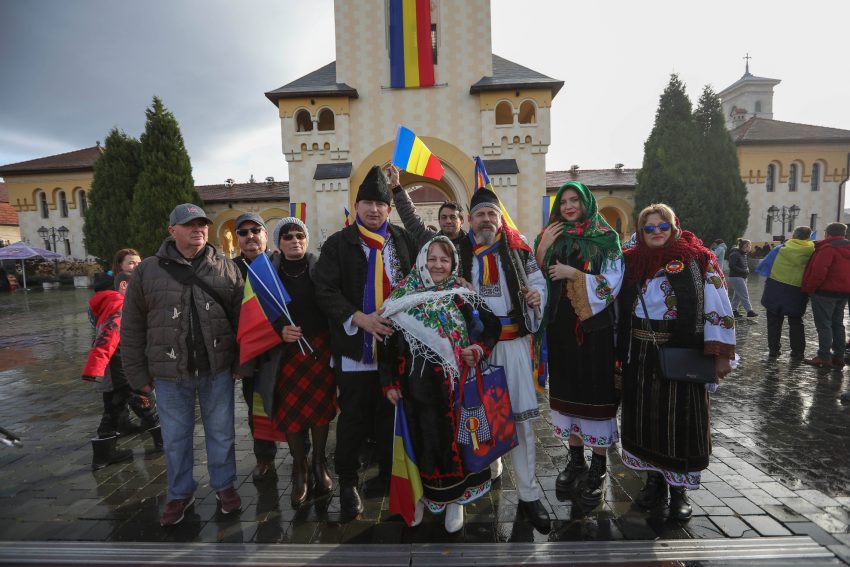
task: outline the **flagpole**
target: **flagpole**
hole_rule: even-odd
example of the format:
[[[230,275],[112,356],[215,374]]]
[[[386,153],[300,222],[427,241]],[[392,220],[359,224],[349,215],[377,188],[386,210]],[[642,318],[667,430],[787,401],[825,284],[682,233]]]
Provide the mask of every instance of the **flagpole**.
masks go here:
[[[296,325],[285,303],[282,305],[262,280],[259,274],[248,264],[248,270],[256,277],[256,282],[260,284],[275,304],[287,318],[292,326],[297,326]],[[315,352],[314,350],[307,340],[302,337],[297,341],[301,350],[302,354],[306,354],[302,345],[302,341],[309,349],[311,353]]]

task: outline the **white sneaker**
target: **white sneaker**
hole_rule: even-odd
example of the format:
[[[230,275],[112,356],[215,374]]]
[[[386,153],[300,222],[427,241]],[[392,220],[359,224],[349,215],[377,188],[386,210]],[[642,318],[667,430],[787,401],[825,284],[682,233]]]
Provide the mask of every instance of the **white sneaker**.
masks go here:
[[[500,457],[490,464],[491,480],[495,480],[501,476],[503,469],[502,459]]]
[[[463,508],[461,505],[454,503],[449,503],[446,508],[445,527],[448,533],[455,533],[462,529],[464,521],[464,515]]]
[[[417,526],[422,523],[424,512],[424,506],[425,508],[424,502],[420,499],[416,504],[414,518],[413,522],[410,525],[411,528]]]

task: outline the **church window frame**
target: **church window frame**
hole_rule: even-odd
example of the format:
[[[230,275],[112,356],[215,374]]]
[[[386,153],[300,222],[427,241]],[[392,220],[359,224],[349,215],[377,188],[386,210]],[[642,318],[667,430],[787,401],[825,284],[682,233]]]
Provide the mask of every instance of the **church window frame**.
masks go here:
[[[497,103],[494,111],[495,117],[495,123],[497,127],[509,127],[514,125],[514,111],[513,104],[507,100],[502,100]]]
[[[69,215],[68,203],[66,193],[64,190],[59,190],[56,194],[57,207],[60,213],[60,217],[67,218]]]
[[[775,192],[776,177],[776,173],[778,169],[776,165],[772,163],[768,165],[767,170],[765,182],[766,184],[766,192]]]
[[[296,134],[307,134],[313,132],[313,123],[312,116],[309,110],[305,108],[298,108],[293,115],[293,121]]]
[[[77,194],[78,210],[81,218],[85,218],[87,212],[88,204],[87,200],[86,191],[82,189],[78,189]]]
[[[762,112],[762,102],[759,100],[755,101],[755,102],[754,109],[755,107],[754,112],[757,114]]]
[[[809,227],[812,231],[813,232],[817,230],[817,226],[818,214],[813,212],[810,216],[810,222]]]
[[[335,113],[330,107],[322,107],[317,114],[317,130],[320,132],[335,132]],[[327,121],[329,116],[329,122]]]
[[[811,191],[816,192],[820,190],[820,185],[822,174],[822,169],[820,161],[816,161],[812,164],[811,185]]]
[[[530,99],[525,99],[520,105],[518,113],[518,121],[520,125],[529,126],[536,126],[537,124],[536,116],[537,106],[534,100]]]
[[[798,178],[799,166],[796,162],[789,165],[788,188],[788,192],[797,192],[798,182]]]
[[[46,192],[42,190],[38,192],[37,197],[36,197],[40,214],[42,219],[49,219],[49,208],[47,200]]]

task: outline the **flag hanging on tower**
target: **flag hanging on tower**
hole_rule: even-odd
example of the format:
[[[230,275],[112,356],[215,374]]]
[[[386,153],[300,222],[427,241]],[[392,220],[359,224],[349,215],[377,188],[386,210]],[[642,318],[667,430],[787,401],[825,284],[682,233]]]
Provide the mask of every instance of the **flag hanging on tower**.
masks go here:
[[[432,40],[432,29],[430,0],[389,0],[390,56],[390,87],[397,88],[431,87],[435,85]]]

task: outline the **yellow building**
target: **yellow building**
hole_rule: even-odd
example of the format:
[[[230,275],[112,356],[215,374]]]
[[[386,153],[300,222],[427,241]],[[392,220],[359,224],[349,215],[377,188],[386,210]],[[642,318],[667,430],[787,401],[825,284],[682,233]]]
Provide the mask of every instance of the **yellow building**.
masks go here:
[[[828,222],[842,221],[850,161],[850,130],[846,130],[773,120],[773,88],[780,80],[751,76],[748,67],[743,77],[719,93],[739,158],[741,176],[747,187],[750,210],[748,225],[743,237],[758,243],[785,240],[796,226],[810,226],[820,239]]]
[[[38,247],[57,251],[70,259],[92,259],[85,247],[83,228],[87,206],[87,194],[91,187],[94,163],[103,152],[99,144],[93,147],[70,152],[7,165],[0,167],[0,175],[4,178],[9,196],[9,203],[18,214],[21,239]],[[40,231],[48,236],[42,238]]]
[[[283,155],[288,163],[291,200],[307,204],[307,221],[315,246],[340,227],[344,205],[351,211],[358,186],[371,166],[390,163],[397,129],[400,123],[414,131],[441,160],[446,172],[441,181],[432,181],[404,173],[401,180],[405,188],[427,185],[440,191],[445,198],[467,205],[473,191],[474,155],[499,162],[498,172],[489,171],[495,189],[522,232],[534,234],[540,227],[540,201],[546,186],[545,156],[550,142],[550,111],[552,100],[564,83],[492,54],[489,0],[431,1],[431,41],[436,86],[429,88],[390,88],[389,8],[385,0],[335,1],[336,61],[265,95],[277,108],[281,126]]]
[[[0,183],[0,246],[6,246],[21,240],[19,221],[17,212],[9,203],[9,197],[7,188],[5,183]]]

